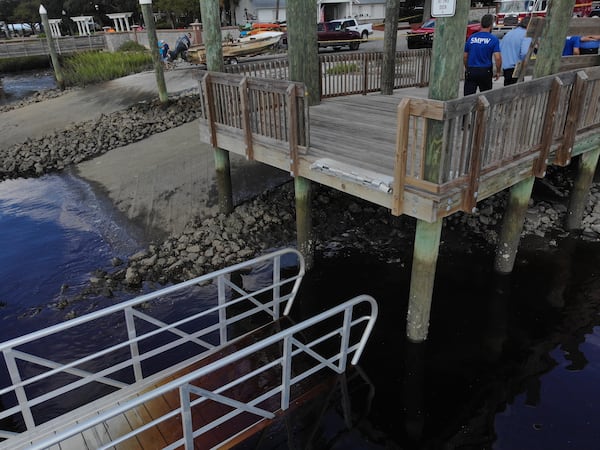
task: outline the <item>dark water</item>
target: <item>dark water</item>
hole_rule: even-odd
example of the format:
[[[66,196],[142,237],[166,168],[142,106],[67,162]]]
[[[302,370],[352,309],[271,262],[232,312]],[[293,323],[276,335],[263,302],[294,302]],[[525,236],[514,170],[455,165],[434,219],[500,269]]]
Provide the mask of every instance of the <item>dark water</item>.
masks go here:
[[[57,306],[60,300],[73,298],[89,281],[91,272],[99,268],[109,268],[112,256],[125,257],[141,247],[134,230],[126,227],[123,221],[99,199],[86,184],[69,175],[49,175],[38,179],[24,179],[10,180],[0,183],[0,278],[0,319],[1,323],[0,334],[1,341],[62,321],[69,312],[81,313],[99,303],[116,300],[101,299],[92,304],[74,302],[65,309]]]
[[[0,91],[0,106],[12,103],[37,92],[57,88],[56,82],[54,76],[51,71],[33,71],[29,72],[4,74],[0,73],[2,88]]]
[[[370,409],[355,413],[362,417],[351,432],[327,433],[340,427],[340,415],[326,415],[321,419],[325,425],[316,448],[387,448],[594,449],[600,441],[600,329],[600,244],[576,239],[557,239],[557,246],[548,248],[542,240],[526,239],[513,275],[498,278],[492,272],[493,250],[484,244],[460,246],[461,237],[446,236],[438,264],[429,338],[426,344],[408,344],[404,338],[410,271],[410,242],[400,249],[394,262],[380,262],[376,257],[335,245],[332,250],[317,256],[315,270],[306,276],[294,314],[299,318],[362,293],[373,295],[380,305],[380,318],[360,365],[375,391]],[[107,266],[112,256],[128,256],[142,245],[133,232],[82,182],[67,174],[30,180],[13,180],[0,183],[0,302],[0,338],[4,340],[61,321],[71,309],[79,314],[120,300],[99,298],[69,305],[67,310],[55,307],[64,284],[71,295],[84,286],[92,270]],[[354,397],[354,403],[364,409],[364,388]],[[57,343],[62,352],[69,348]]]
[[[449,250],[449,241],[461,238],[446,236],[446,249],[442,248],[437,271],[429,338],[425,344],[410,344],[404,338],[410,270],[409,254],[399,249],[401,263],[383,263],[368,255],[342,252],[317,261],[316,270],[305,279],[302,303],[297,306],[307,315],[314,312],[314,304],[322,308],[337,298],[349,298],[362,293],[371,294],[379,301],[380,313],[376,329],[360,363],[375,389],[372,406],[355,425],[361,436],[351,448],[456,449],[600,449],[600,288],[600,244],[571,239],[558,240],[558,246],[549,248],[535,238],[525,240],[513,275],[500,277],[492,273],[493,248],[465,246],[463,251]],[[354,399],[359,406],[365,403],[363,392]],[[336,435],[325,448],[345,448],[335,446]]]

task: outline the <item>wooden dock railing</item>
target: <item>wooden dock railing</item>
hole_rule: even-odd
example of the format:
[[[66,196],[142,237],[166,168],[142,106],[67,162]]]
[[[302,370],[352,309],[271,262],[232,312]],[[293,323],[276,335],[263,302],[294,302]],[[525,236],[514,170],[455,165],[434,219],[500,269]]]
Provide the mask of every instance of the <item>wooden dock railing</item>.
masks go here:
[[[303,84],[278,80],[258,79],[240,75],[232,75],[216,72],[206,72],[201,77],[200,85],[202,104],[202,118],[207,119],[211,143],[214,147],[219,147],[219,140],[217,136],[221,133],[234,139],[242,140],[245,146],[244,153],[248,159],[254,159],[254,148],[255,142],[281,152],[282,142],[287,144],[289,150],[290,172],[297,176],[298,170],[298,153],[306,153],[309,142],[308,104],[305,100],[305,88]]]
[[[390,207],[394,215],[407,214],[429,221],[448,216],[458,211],[471,212],[478,202],[531,176],[544,177],[547,164],[568,165],[574,156],[600,146],[600,67],[596,66],[529,81],[475,95],[447,101],[404,97],[398,105],[395,155],[381,155],[386,166],[376,167],[372,157],[368,160],[374,176],[387,180],[389,199],[377,197],[376,202]],[[201,87],[204,121],[199,125],[212,144],[273,166],[289,170],[295,175],[310,176],[315,159],[324,158],[329,148],[319,147],[311,151],[309,137],[310,130],[309,109],[305,100],[305,89],[302,84],[279,80],[255,79],[240,75],[209,72],[202,77]],[[328,129],[322,118],[313,124],[315,141],[324,137],[335,143],[335,129]],[[423,199],[424,208],[404,208],[405,197],[414,203]],[[343,149],[332,148],[332,157],[343,164]],[[377,145],[382,136],[373,136],[374,149]],[[378,114],[389,114],[380,104]],[[315,180],[336,183],[315,175]],[[431,143],[427,149],[428,133],[432,134]]]
[[[381,75],[383,63],[383,52],[353,52],[320,54],[320,86],[321,98],[327,98],[344,95],[363,94],[381,91]],[[395,89],[411,87],[423,87],[429,85],[429,78],[431,59],[431,49],[426,49],[396,52],[396,58],[394,84]],[[224,71],[253,77],[284,80],[289,80],[289,63],[287,58],[281,58],[250,63],[226,66]]]
[[[440,197],[448,197],[447,215],[457,210],[471,211],[477,201],[503,189],[531,175],[544,177],[547,164],[566,165],[571,161],[575,142],[600,132],[600,66],[578,71],[566,72],[474,96],[444,102],[424,99],[403,99],[398,108],[398,135],[396,161],[394,172],[394,214],[401,214],[403,210],[401,191],[410,186]],[[425,179],[427,155],[426,137],[432,121],[442,122],[441,162],[437,173]],[[462,194],[459,202],[450,198],[457,189]],[[490,180],[482,193],[480,184],[485,177]]]

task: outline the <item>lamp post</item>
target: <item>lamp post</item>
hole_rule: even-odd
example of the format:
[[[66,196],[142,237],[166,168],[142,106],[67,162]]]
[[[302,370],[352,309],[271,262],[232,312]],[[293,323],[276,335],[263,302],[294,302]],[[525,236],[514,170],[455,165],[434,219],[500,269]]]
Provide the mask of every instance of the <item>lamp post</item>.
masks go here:
[[[43,5],[40,5],[39,12],[42,22],[46,36],[52,63],[54,69],[56,81],[60,89],[63,90],[65,88],[63,75],[58,57],[55,47],[47,14],[47,11]]]
[[[143,15],[149,44],[154,65],[155,73],[159,94],[159,98],[162,103],[166,103],[168,101],[168,97],[164,75],[163,66],[160,58],[155,24],[152,9],[152,0],[139,0]]]

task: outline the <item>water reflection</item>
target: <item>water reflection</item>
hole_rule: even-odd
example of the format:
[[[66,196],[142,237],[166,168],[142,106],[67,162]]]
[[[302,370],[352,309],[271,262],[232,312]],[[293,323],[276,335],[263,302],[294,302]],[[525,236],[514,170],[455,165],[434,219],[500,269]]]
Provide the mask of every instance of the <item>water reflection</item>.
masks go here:
[[[55,79],[51,71],[31,71],[12,74],[6,73],[1,76],[2,87],[0,90],[0,106],[12,103],[37,92],[57,88]]]
[[[62,321],[70,310],[62,310],[55,305],[62,296],[73,296],[87,284],[91,272],[99,268],[107,268],[113,256],[125,257],[141,247],[140,238],[135,229],[129,227],[112,208],[101,199],[96,197],[90,187],[69,174],[45,176],[41,178],[8,180],[0,183],[0,274],[2,281],[0,285],[0,339],[5,340]],[[80,312],[89,304],[71,306]]]
[[[406,449],[470,448],[533,449],[595,448],[600,439],[600,413],[594,403],[600,393],[600,279],[597,274],[600,244],[574,238],[558,240],[555,248],[534,240],[520,250],[517,266],[512,275],[496,275],[492,271],[493,249],[482,248],[464,253],[442,252],[434,296],[429,341],[423,344],[409,343],[404,338],[407,291],[405,283],[410,267],[381,263],[365,255],[353,254],[317,260],[316,273],[308,275],[301,308],[325,308],[327,303],[362,293],[373,295],[378,301],[381,314],[361,364],[375,388],[373,408],[366,419],[378,433],[370,432],[375,444]],[[400,259],[408,258],[399,249]]]

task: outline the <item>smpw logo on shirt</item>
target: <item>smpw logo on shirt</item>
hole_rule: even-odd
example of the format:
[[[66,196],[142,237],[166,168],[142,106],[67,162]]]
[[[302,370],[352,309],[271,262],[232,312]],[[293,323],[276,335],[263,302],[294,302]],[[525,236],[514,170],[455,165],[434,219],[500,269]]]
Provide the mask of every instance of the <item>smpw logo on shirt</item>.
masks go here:
[[[491,39],[487,37],[471,37],[470,42],[474,44],[486,44],[486,45],[490,43]]]

